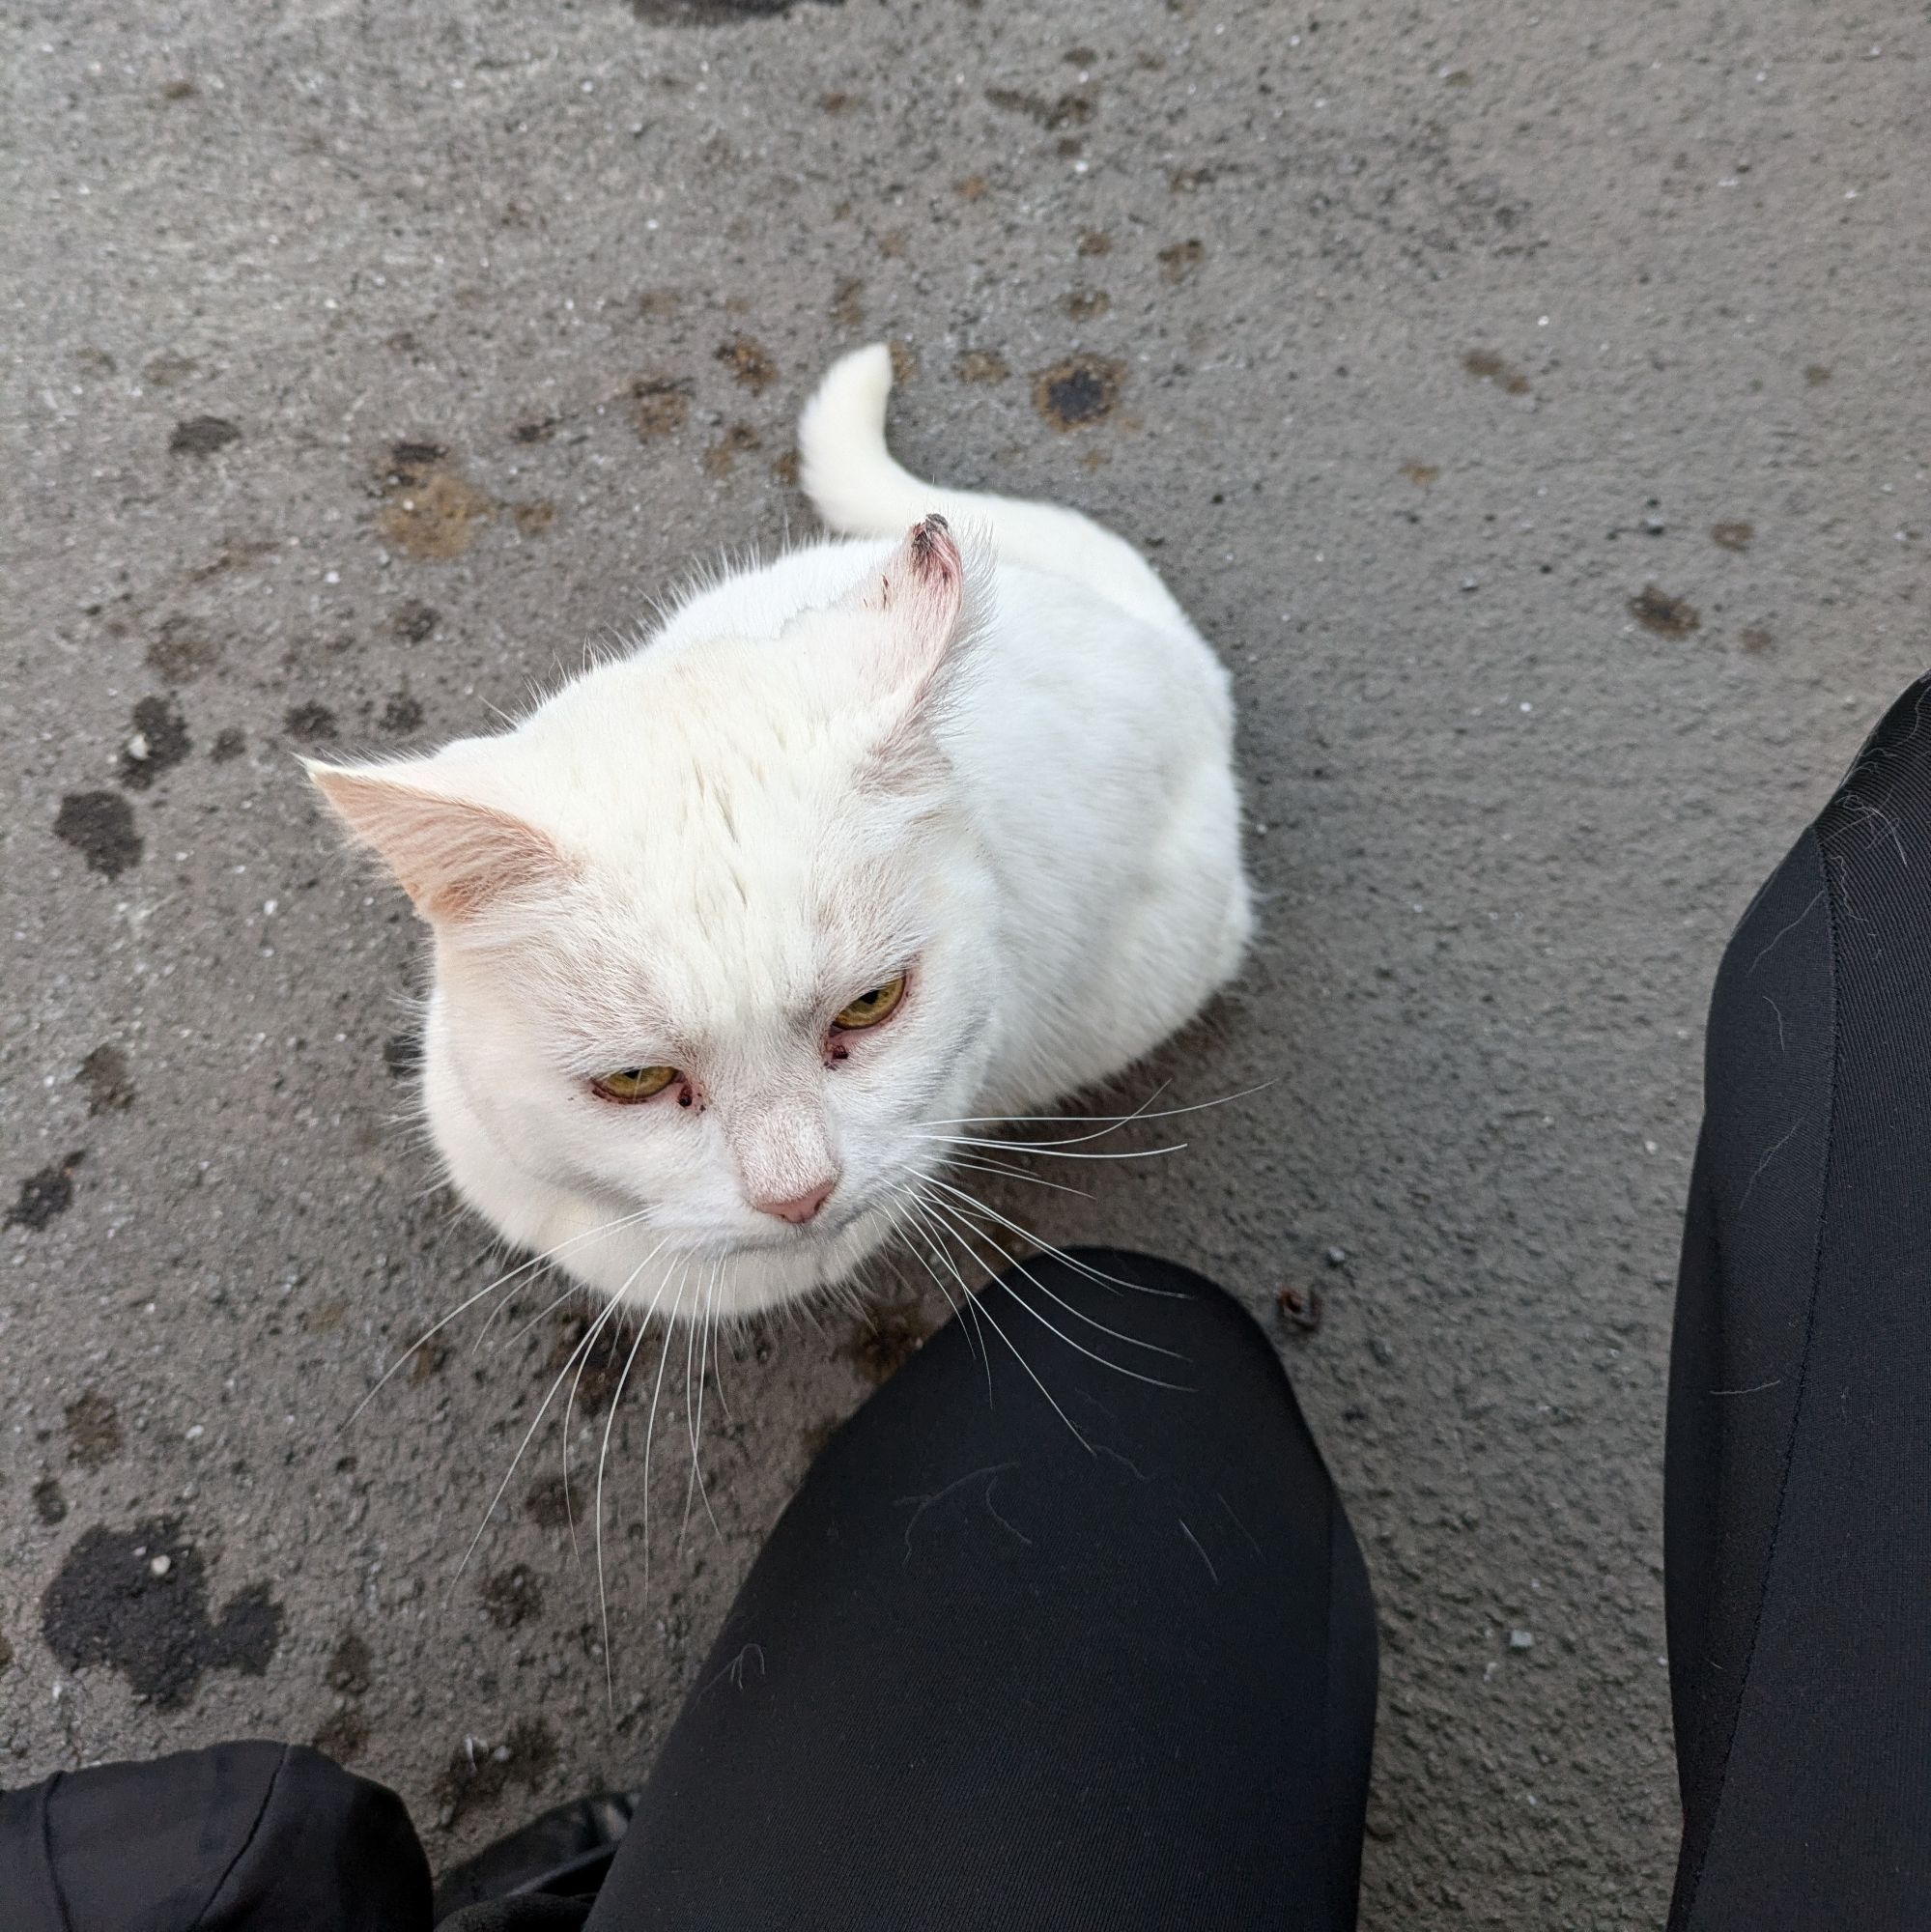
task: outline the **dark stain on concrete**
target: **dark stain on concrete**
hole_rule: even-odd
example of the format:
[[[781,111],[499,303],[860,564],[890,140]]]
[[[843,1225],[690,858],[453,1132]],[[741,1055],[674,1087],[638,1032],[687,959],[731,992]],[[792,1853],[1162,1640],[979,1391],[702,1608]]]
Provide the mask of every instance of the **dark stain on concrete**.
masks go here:
[[[550,440],[558,425],[558,420],[555,416],[531,419],[518,424],[511,431],[511,440],[522,444],[537,444]]]
[[[57,1479],[47,1475],[34,1485],[31,1494],[34,1507],[40,1521],[46,1526],[56,1526],[64,1520],[69,1513],[69,1506]]]
[[[415,1076],[421,1070],[423,1052],[422,1036],[419,1029],[408,1029],[392,1034],[384,1042],[383,1049],[383,1064],[392,1079],[407,1079]]]
[[[164,1711],[187,1705],[209,1669],[233,1669],[251,1675],[264,1674],[279,1644],[284,1613],[263,1583],[247,1587],[225,1607],[218,1623],[210,1622],[206,1562],[199,1549],[185,1540],[179,1518],[148,1519],[126,1530],[92,1527],[77,1542],[42,1599],[42,1634],[56,1659],[71,1671],[102,1664],[125,1673],[135,1692]]]
[[[319,1727],[312,1740],[313,1747],[340,1764],[349,1764],[360,1757],[368,1745],[370,1734],[368,1722],[360,1713],[353,1708],[346,1708],[335,1713]]]
[[[480,1595],[485,1612],[492,1624],[501,1630],[513,1630],[543,1610],[543,1592],[537,1577],[525,1564],[517,1563],[489,1578],[481,1587]]]
[[[532,499],[506,505],[519,530],[525,535],[537,535],[547,532],[554,525],[557,514],[554,502],[549,499]]]
[[[955,365],[955,373],[960,381],[976,384],[995,384],[1007,380],[1011,372],[1004,358],[994,352],[970,350],[960,354]]]
[[[411,1367],[407,1378],[411,1386],[420,1386],[441,1371],[450,1359],[452,1350],[449,1345],[439,1340],[417,1345],[412,1352]]]
[[[194,568],[189,574],[194,581],[205,582],[245,567],[273,554],[278,547],[274,540],[231,538],[225,541],[207,562]]]
[[[4,1635],[0,1634],[0,1671],[4,1671],[14,1661],[14,1654],[12,1644]]]
[[[1647,629],[1659,635],[1676,638],[1688,636],[1700,628],[1700,613],[1693,606],[1652,583],[1628,600],[1629,613]]]
[[[85,1150],[70,1152],[59,1162],[42,1169],[20,1181],[17,1201],[5,1212],[4,1227],[19,1226],[38,1233],[71,1207],[73,1199],[72,1174],[85,1157]]]
[[[1464,370],[1478,380],[1492,383],[1510,395],[1522,395],[1531,392],[1531,383],[1525,374],[1494,351],[1479,348],[1468,350],[1462,359]]]
[[[626,1373],[640,1377],[656,1367],[656,1352],[647,1348],[638,1350],[633,1364],[634,1326],[629,1321],[606,1321],[582,1355],[576,1353],[594,1318],[571,1315],[565,1317],[542,1376],[546,1381],[567,1370],[566,1400],[571,1415],[597,1416],[609,1406]]]
[[[1739,633],[1739,640],[1745,651],[1756,655],[1767,653],[1775,647],[1775,636],[1769,629],[1761,626],[1747,626]]]
[[[761,446],[761,439],[755,429],[748,423],[739,422],[727,426],[704,454],[702,461],[706,475],[720,479],[730,473],[737,456],[754,451]]]
[[[245,735],[239,727],[224,727],[216,736],[211,748],[210,754],[212,762],[226,763],[241,755],[245,749]]]
[[[1746,521],[1738,520],[1717,523],[1711,526],[1710,535],[1713,542],[1724,549],[1740,553],[1747,551],[1755,535],[1753,525]]]
[[[80,852],[89,869],[112,879],[140,862],[144,848],[129,803],[118,793],[97,790],[64,795],[53,826],[57,837]]]
[[[1402,465],[1400,473],[1407,480],[1421,488],[1427,488],[1439,478],[1440,467],[1416,460],[1411,460]]]
[[[800,0],[631,0],[633,14],[641,21],[653,25],[695,27],[735,24],[760,18],[773,17],[790,12]],[[813,5],[842,5],[842,0],[813,0]]]
[[[1032,92],[1004,86],[987,88],[984,97],[989,103],[1004,112],[1023,115],[1048,132],[1090,123],[1095,111],[1095,90],[1091,87],[1068,90],[1052,99]]]
[[[1113,243],[1109,233],[1099,230],[1089,230],[1082,233],[1077,243],[1077,254],[1086,257],[1098,257],[1110,253]]]
[[[393,735],[406,735],[419,729],[423,724],[425,716],[422,705],[404,687],[387,699],[378,722],[381,729]]]
[[[115,1404],[97,1391],[88,1391],[64,1406],[64,1421],[71,1459],[89,1471],[98,1470],[119,1454],[124,1444],[124,1434]]]
[[[220,646],[201,634],[185,617],[170,617],[163,622],[157,635],[148,647],[145,658],[148,667],[169,682],[176,684],[189,682],[220,660]]]
[[[493,1747],[483,1740],[467,1740],[454,1750],[434,1787],[445,1827],[452,1827],[468,1812],[496,1804],[514,1782],[534,1795],[554,1767],[560,1752],[553,1732],[541,1719],[521,1719],[513,1724],[503,1742]]]
[[[193,748],[185,717],[171,696],[152,696],[139,700],[133,708],[129,734],[122,749],[118,774],[121,784],[132,790],[147,790],[158,778],[185,760]]]
[[[768,352],[751,336],[740,334],[721,345],[715,354],[715,359],[724,365],[737,384],[760,394],[778,379],[778,368]]]
[[[830,313],[833,323],[841,328],[854,330],[862,328],[865,323],[864,294],[866,285],[862,277],[846,276],[839,279],[836,285]]]
[[[404,440],[391,445],[383,494],[383,504],[379,521],[382,533],[395,549],[418,560],[446,561],[462,555],[472,545],[481,525],[490,519],[496,506],[447,460],[447,450],[436,442]]]
[[[301,743],[319,743],[331,741],[337,736],[338,727],[335,716],[329,708],[318,702],[308,701],[289,707],[284,716],[283,726],[287,735]]]
[[[1074,429],[1098,423],[1113,413],[1125,374],[1122,365],[1107,358],[1077,355],[1045,371],[1035,378],[1034,400],[1040,414],[1057,429]]]
[[[143,383],[149,387],[165,389],[177,386],[192,378],[198,371],[198,364],[192,358],[163,351],[150,358],[141,371]]]
[[[241,439],[241,431],[232,420],[213,415],[199,415],[177,422],[168,444],[170,453],[208,457]]]
[[[841,1352],[866,1381],[880,1386],[921,1348],[933,1330],[918,1307],[880,1306],[853,1330]]]
[[[372,1657],[367,1643],[352,1630],[340,1635],[331,1653],[325,1673],[325,1681],[328,1688],[345,1695],[359,1696],[367,1692],[372,1683]]]
[[[542,1528],[565,1527],[572,1520],[572,1511],[565,1484],[560,1476],[550,1476],[533,1483],[525,1498],[525,1508],[533,1520]]]
[[[132,1106],[136,1094],[127,1060],[119,1047],[109,1042],[98,1046],[82,1062],[76,1077],[87,1092],[89,1116],[127,1111]]]
[[[1157,257],[1162,278],[1170,285],[1179,285],[1192,278],[1198,271],[1206,257],[1206,250],[1203,242],[1196,239],[1190,239],[1159,250]]]
[[[1813,362],[1805,366],[1803,372],[1804,380],[1809,386],[1820,386],[1830,382],[1833,376],[1831,368],[1820,363]]]
[[[1110,297],[1104,290],[1077,289],[1068,293],[1063,299],[1063,305],[1069,318],[1075,321],[1092,320],[1104,313],[1110,305]]]
[[[636,378],[631,386],[633,427],[640,440],[650,441],[673,435],[685,425],[690,412],[690,385],[682,380],[661,376]]]
[[[440,620],[440,612],[433,607],[419,600],[410,599],[398,606],[391,619],[391,627],[395,635],[405,642],[414,643],[423,641],[435,631]]]

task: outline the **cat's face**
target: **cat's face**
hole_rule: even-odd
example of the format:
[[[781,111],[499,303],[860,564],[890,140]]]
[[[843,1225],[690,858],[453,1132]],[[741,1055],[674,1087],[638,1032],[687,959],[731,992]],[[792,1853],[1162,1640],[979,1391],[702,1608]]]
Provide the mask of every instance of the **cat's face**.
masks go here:
[[[516,1242],[546,1249],[593,1285],[667,1312],[753,1307],[841,1274],[889,1231],[912,1177],[934,1167],[946,1122],[966,1112],[995,1045],[997,970],[994,894],[930,729],[935,697],[964,622],[962,566],[944,531],[912,541],[838,607],[792,621],[779,638],[711,639],[701,648],[645,654],[589,672],[505,738],[465,741],[412,766],[316,770],[317,781],[355,833],[385,856],[436,931],[426,1080],[431,1127],[463,1193]]]

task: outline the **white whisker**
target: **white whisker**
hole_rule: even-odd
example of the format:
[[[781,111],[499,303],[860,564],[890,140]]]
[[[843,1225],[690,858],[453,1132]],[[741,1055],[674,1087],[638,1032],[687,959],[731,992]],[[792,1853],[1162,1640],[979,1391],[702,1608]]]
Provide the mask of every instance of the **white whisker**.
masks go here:
[[[1008,1350],[1014,1357],[1080,1444],[1090,1454],[1093,1453],[1091,1445],[1020,1350],[1007,1334],[986,1303],[983,1296],[974,1298],[974,1305]],[[963,1245],[980,1265],[983,1265],[968,1241],[961,1237]],[[936,1204],[924,1203],[924,1207],[931,1207]],[[988,1379],[990,1374],[988,1361]]]
[[[1007,1283],[1008,1292],[1015,1302],[1074,1351],[1127,1378],[1151,1385],[1184,1392],[1185,1386],[1152,1377],[1106,1358],[1064,1331]],[[1122,1335],[1093,1321],[1043,1285],[1034,1273],[980,1230],[976,1233],[1016,1271],[1050,1299],[1115,1339],[1171,1356],[1176,1352]],[[970,1237],[964,1231],[962,1218],[936,1202],[929,1204],[961,1231],[961,1238],[971,1247]]]
[[[942,1157],[939,1165],[949,1168],[954,1167],[1026,1182],[1033,1185],[1093,1199],[1091,1191],[1031,1174],[1016,1166],[965,1155],[955,1154]]]
[[[1127,1160],[1148,1158],[1185,1151],[1190,1144],[1183,1142],[1151,1149],[1075,1152],[1065,1151],[1064,1145],[1056,1143],[916,1133],[911,1138],[939,1144],[1010,1151],[1023,1151],[1053,1158],[1090,1160]]]
[[[963,1189],[955,1186],[934,1174],[920,1179],[942,1187],[1073,1270],[1097,1283],[1132,1293],[1150,1294],[1161,1298],[1187,1299],[1183,1292],[1156,1289],[1146,1284],[1131,1282],[1093,1267],[1012,1220]]]
[[[590,1326],[573,1350],[552,1384],[515,1454],[508,1469],[482,1517],[451,1582],[451,1591],[471,1558],[490,1520],[507,1490],[525,1452],[580,1352],[586,1352],[618,1304],[611,1302]]]
[[[1151,1104],[1171,1082],[1162,1082],[1141,1107],[1122,1116],[1064,1114],[1022,1116],[968,1117],[923,1121],[917,1123],[921,1127],[955,1125],[1065,1124],[1079,1122],[1108,1122],[1107,1132],[1134,1122],[1167,1119],[1229,1105],[1272,1088],[1279,1081],[1271,1079],[1246,1089],[1200,1102],[1150,1112]],[[1028,1144],[1016,1141],[1008,1144],[1024,1146]]]

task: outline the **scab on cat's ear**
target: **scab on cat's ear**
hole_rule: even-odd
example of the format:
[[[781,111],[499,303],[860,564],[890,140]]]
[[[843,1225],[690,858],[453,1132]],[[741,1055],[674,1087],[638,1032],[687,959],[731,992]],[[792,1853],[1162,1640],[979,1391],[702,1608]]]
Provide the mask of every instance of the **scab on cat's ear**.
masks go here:
[[[908,688],[915,698],[923,697],[950,653],[970,628],[967,563],[946,519],[934,512],[920,521],[884,563],[855,585],[838,608],[884,619],[889,632],[886,660],[880,668],[891,682]]]
[[[424,918],[434,923],[462,923],[511,898],[526,896],[564,883],[573,868],[549,835],[503,810],[412,782],[382,768],[340,767],[304,759],[305,771],[356,842],[380,854]]]

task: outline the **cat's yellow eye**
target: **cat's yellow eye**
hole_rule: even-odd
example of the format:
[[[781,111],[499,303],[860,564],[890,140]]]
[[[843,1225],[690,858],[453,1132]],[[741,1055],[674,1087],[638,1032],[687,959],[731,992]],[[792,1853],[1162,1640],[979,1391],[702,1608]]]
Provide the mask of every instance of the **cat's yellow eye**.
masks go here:
[[[607,1099],[625,1104],[644,1101],[661,1093],[678,1077],[677,1068],[658,1065],[614,1070],[593,1079],[590,1083],[594,1091]]]
[[[835,1031],[845,1032],[863,1030],[876,1026],[892,1015],[902,1000],[906,986],[906,976],[902,973],[868,990],[842,1009],[833,1021]]]

